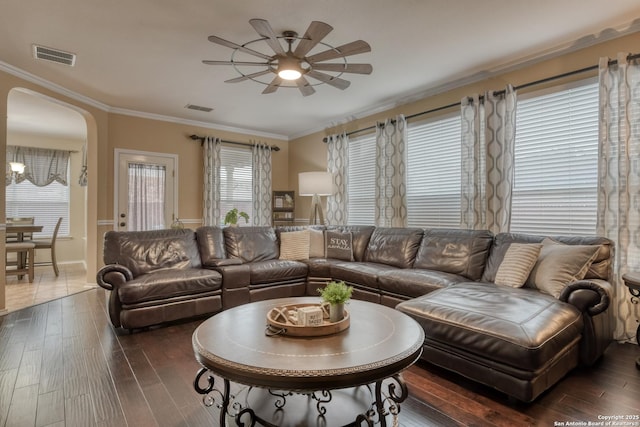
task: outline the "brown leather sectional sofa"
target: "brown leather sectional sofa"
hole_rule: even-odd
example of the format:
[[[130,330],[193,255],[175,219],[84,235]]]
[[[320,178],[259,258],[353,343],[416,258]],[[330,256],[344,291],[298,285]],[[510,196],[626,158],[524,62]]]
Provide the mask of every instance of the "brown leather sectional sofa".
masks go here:
[[[329,280],[343,280],[354,287],[354,297],[395,307],[416,319],[426,331],[423,359],[497,389],[518,400],[531,401],[578,365],[591,365],[600,357],[612,339],[612,314],[610,309],[613,245],[610,240],[597,237],[553,237],[556,244],[595,248],[583,278],[564,287],[559,295],[553,296],[531,287],[515,288],[494,283],[499,268],[512,243],[541,243],[546,236],[507,234],[493,235],[486,231],[375,227],[371,226],[328,226],[312,229],[312,240],[331,235],[347,236],[351,243],[347,257],[333,258],[322,255],[300,260],[280,259],[282,233],[305,231],[306,227],[202,227],[197,230],[165,230],[142,232],[109,232],[105,234],[104,266],[97,274],[97,282],[109,292],[107,304],[112,323],[118,327],[134,329],[183,318],[212,313],[248,302],[282,297],[317,295],[317,289]]]

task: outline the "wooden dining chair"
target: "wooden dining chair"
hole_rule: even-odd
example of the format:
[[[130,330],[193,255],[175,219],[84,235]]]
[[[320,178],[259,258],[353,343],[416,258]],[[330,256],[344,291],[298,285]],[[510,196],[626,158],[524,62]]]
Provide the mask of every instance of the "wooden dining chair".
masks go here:
[[[35,249],[50,249],[51,261],[55,275],[55,276],[59,276],[59,270],[57,264],[56,258],[55,247],[57,236],[63,219],[64,218],[60,217],[57,222],[54,231],[50,240],[34,240],[33,242],[35,245]]]
[[[5,246],[6,250],[6,253],[15,253],[19,257],[24,254],[26,255],[24,264],[15,268],[8,268],[11,266],[7,266],[5,270],[5,276],[13,275],[17,275],[20,280],[25,275],[27,275],[30,283],[32,283],[34,279],[34,267],[35,243],[31,241],[26,242],[7,242]]]

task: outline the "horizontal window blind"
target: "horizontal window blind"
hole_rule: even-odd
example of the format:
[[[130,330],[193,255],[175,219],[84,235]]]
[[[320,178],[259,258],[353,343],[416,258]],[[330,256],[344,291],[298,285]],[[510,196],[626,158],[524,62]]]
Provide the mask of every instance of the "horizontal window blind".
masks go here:
[[[409,227],[436,228],[459,228],[460,224],[461,146],[461,127],[460,114],[457,115],[409,126],[408,131],[407,194],[407,222]]]
[[[376,153],[375,134],[371,134],[360,138],[349,140],[348,201],[348,224],[353,225],[373,225],[375,221],[375,192],[376,170]]]
[[[222,146],[221,149],[220,188],[220,214],[219,223],[224,225],[224,217],[228,211],[234,208],[252,215],[252,153],[250,149],[236,147]],[[240,219],[238,224],[244,224],[244,219]]]
[[[515,171],[512,208],[511,231],[548,234],[587,235],[594,234],[596,227],[598,148],[598,83],[590,83],[576,87],[538,96],[519,101],[516,122],[515,159]]]
[[[34,217],[34,224],[43,226],[42,232],[32,234],[34,239],[51,237],[58,219],[63,218],[57,237],[69,237],[69,213],[70,197],[69,186],[64,186],[56,181],[43,187],[39,187],[26,180],[18,184],[13,181],[6,189],[6,217]]]

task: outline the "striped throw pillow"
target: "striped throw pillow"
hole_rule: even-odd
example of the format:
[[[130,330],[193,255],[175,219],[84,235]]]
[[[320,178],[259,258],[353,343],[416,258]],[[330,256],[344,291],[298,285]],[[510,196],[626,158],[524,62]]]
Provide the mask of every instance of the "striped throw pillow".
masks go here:
[[[302,260],[309,259],[310,234],[308,230],[302,230],[304,231],[282,232],[280,235],[280,259],[291,260]]]
[[[495,284],[515,287],[522,287],[525,283],[535,265],[543,245],[541,244],[534,244],[512,243],[506,252],[504,258],[501,263],[496,274]]]

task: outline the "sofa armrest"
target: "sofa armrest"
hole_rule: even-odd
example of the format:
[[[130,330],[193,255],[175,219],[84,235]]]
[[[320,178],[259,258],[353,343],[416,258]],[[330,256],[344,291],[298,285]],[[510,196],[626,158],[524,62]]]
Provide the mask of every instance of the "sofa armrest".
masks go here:
[[[222,286],[223,290],[227,290],[237,288],[248,288],[250,284],[250,272],[251,270],[249,264],[240,264],[238,265],[231,265],[221,266],[215,269],[222,274],[223,279]]]
[[[240,265],[244,263],[243,259],[237,258],[221,258],[219,259],[212,259],[206,262],[204,265],[207,268],[213,268],[236,265]]]
[[[611,286],[607,281],[596,279],[591,279],[572,282],[568,286],[564,288],[559,297],[559,300],[565,302],[572,304],[583,312],[593,316],[597,315],[605,311],[608,307],[610,303],[610,296],[612,291]]]
[[[96,279],[98,284],[105,289],[112,291],[121,284],[133,279],[133,273],[126,267],[119,264],[109,264],[104,266],[97,272]]]

